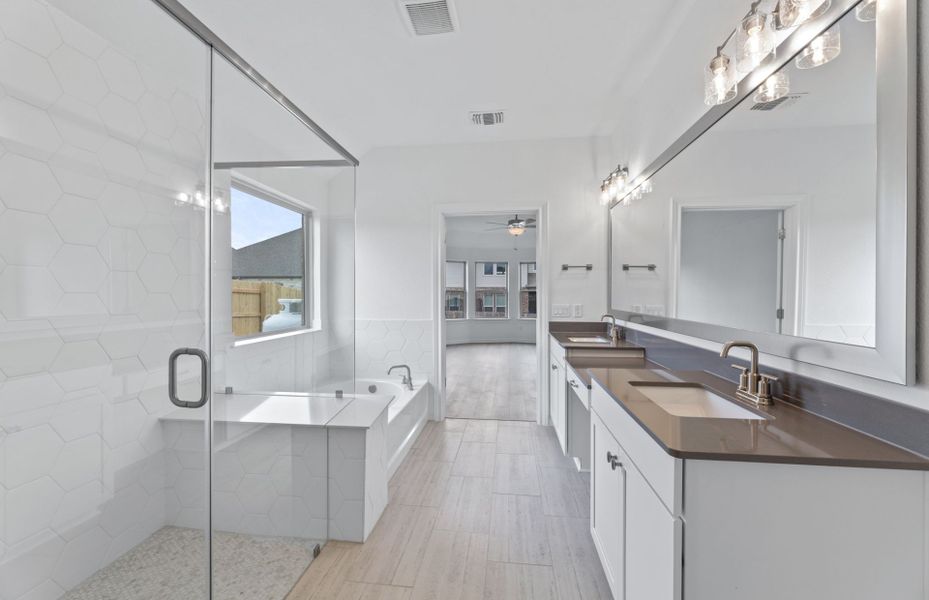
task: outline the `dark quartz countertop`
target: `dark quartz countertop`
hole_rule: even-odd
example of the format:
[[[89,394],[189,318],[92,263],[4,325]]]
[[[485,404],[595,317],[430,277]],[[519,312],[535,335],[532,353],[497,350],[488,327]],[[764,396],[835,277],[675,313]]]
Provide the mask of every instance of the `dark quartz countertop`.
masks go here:
[[[757,407],[735,398],[736,384],[703,371],[671,371],[645,359],[625,358],[621,359],[595,359],[614,363],[601,365],[592,363],[592,359],[568,360],[578,373],[586,371],[593,383],[602,387],[623,411],[632,416],[667,453],[678,458],[821,465],[854,467],[929,470],[929,459],[809,412],[783,401],[777,401],[770,407]],[[699,383],[740,406],[764,416],[764,420],[685,417],[670,414],[642,394],[631,382],[665,382],[669,381]]]

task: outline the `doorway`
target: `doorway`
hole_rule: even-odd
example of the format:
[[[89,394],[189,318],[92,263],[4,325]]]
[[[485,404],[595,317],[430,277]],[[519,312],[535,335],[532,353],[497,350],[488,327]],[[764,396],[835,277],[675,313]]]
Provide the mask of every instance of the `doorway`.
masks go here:
[[[452,418],[529,421],[538,421],[539,375],[537,356],[540,266],[538,258],[537,211],[445,217],[444,267],[440,293],[443,303],[445,375],[445,416]]]

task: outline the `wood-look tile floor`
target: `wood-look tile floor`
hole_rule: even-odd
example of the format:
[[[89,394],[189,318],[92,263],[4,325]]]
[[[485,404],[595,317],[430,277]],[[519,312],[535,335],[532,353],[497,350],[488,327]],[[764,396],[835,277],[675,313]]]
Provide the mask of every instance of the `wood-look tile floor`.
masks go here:
[[[589,533],[589,478],[575,470],[571,461],[563,456],[552,429],[525,422],[449,419],[441,423],[430,421],[390,483],[390,503],[366,543],[328,542],[290,594],[287,600],[471,600],[517,600],[526,599],[555,600],[607,599],[611,596]]]
[[[448,346],[446,350],[446,368],[447,416],[455,418],[515,420],[536,422],[538,368],[536,360],[536,347],[532,344],[506,344],[471,344]]]

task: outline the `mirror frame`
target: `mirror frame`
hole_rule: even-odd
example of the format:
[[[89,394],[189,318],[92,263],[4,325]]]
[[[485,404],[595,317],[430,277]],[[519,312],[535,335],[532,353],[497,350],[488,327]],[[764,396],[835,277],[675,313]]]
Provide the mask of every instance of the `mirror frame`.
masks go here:
[[[612,210],[622,210],[621,198],[610,204],[608,230],[608,311],[632,329],[656,329],[721,343],[735,339],[744,339],[754,342],[763,353],[796,361],[905,385],[915,384],[916,260],[916,99],[917,65],[916,50],[917,0],[879,0],[876,23],[877,139],[876,184],[877,203],[876,222],[876,323],[875,348],[772,333],[758,332],[680,319],[612,309],[613,273]],[[640,183],[651,178],[749,96],[765,79],[788,63],[817,36],[853,10],[860,0],[833,0],[831,7],[824,15],[799,27],[788,35],[778,47],[778,60],[757,69],[740,81],[736,98],[727,104],[712,107],[633,181]]]

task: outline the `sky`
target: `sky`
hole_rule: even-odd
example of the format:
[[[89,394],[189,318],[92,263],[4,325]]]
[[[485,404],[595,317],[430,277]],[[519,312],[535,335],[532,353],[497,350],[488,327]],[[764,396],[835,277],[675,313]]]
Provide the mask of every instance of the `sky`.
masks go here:
[[[258,198],[233,187],[231,193],[231,205],[230,210],[232,225],[231,245],[233,249],[239,249],[293,230],[299,229],[302,225],[302,214]]]

